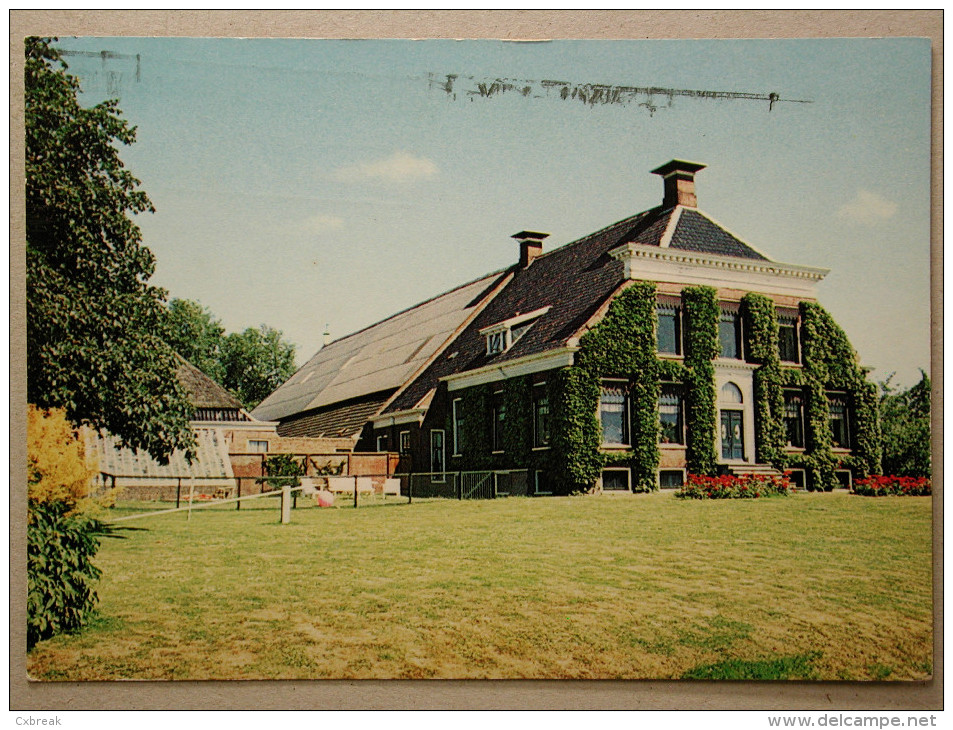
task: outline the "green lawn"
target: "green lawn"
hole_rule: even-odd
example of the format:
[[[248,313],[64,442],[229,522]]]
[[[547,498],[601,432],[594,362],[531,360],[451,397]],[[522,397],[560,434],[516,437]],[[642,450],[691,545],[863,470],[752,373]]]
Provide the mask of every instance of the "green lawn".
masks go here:
[[[866,498],[836,493],[747,501],[680,501],[667,492],[650,495],[496,500],[477,502],[436,501],[362,508],[296,510],[291,525],[278,525],[278,510],[211,510],[151,517],[126,524],[149,528],[124,540],[105,540],[96,562],[102,569],[99,615],[84,632],[39,643],[27,658],[31,678],[49,680],[281,678],[553,678],[924,679],[932,673],[931,506],[930,498]]]

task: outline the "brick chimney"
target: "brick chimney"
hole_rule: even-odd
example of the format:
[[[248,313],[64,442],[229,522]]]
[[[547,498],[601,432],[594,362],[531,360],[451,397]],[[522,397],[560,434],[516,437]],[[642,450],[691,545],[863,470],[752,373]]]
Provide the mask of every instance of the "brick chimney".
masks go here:
[[[662,176],[664,183],[664,194],[662,208],[668,208],[680,205],[693,208],[697,207],[697,199],[694,178],[695,173],[705,168],[704,164],[674,159],[650,172]]]
[[[520,242],[520,268],[526,268],[538,256],[542,253],[542,241],[550,234],[531,231],[522,231],[511,237]]]

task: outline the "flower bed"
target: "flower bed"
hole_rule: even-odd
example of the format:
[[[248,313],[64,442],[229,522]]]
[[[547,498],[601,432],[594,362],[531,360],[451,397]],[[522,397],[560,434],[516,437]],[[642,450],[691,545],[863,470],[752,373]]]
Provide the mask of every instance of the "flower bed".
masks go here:
[[[857,480],[854,485],[853,493],[864,496],[886,496],[890,495],[905,496],[927,496],[932,494],[931,483],[929,479],[924,477],[902,477],[890,475],[884,476],[872,476],[868,478]]]
[[[748,499],[777,496],[785,496],[796,490],[787,477],[773,477],[749,475],[743,476],[726,475],[717,477],[711,477],[689,474],[686,482],[674,495],[680,498],[707,499]]]

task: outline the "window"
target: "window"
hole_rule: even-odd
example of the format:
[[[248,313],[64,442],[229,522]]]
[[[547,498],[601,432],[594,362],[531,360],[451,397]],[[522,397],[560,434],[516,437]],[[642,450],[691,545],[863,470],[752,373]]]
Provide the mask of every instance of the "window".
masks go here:
[[[463,452],[463,431],[462,408],[462,400],[459,398],[452,400],[453,447],[453,454],[459,457]]]
[[[602,471],[602,490],[605,492],[626,492],[631,491],[630,482],[630,471],[627,469],[607,469]]]
[[[493,452],[500,452],[504,451],[503,433],[505,418],[505,405],[502,390],[493,394],[493,398],[491,406],[491,443]]]
[[[675,305],[665,304],[658,304],[657,311],[658,326],[657,333],[657,340],[658,352],[662,353],[680,355],[682,354],[681,341],[681,325],[680,308]]]
[[[800,362],[799,351],[798,321],[796,316],[779,316],[779,356],[781,361],[797,363]]]
[[[804,403],[802,393],[795,391],[785,391],[784,396],[784,421],[786,433],[786,443],[788,447],[797,448],[804,448],[805,444],[804,431]]]
[[[663,384],[659,401],[660,431],[660,444],[684,444],[684,429],[682,396],[680,386],[669,384]]]
[[[658,474],[660,488],[665,489],[673,489],[682,487],[684,485],[685,473],[683,469],[675,469],[671,470],[660,470]]]
[[[545,383],[541,383],[534,386],[533,391],[533,435],[534,447],[539,448],[549,446],[550,436],[549,403],[548,391]]]
[[[848,470],[835,470],[835,477],[840,487],[847,489],[851,489],[852,485],[852,473]]]
[[[841,448],[846,449],[850,448],[849,427],[849,411],[846,398],[843,394],[829,394],[828,397],[830,418],[832,435],[832,445],[836,448]]]
[[[534,494],[539,495],[549,495],[553,493],[549,487],[549,481],[546,472],[537,470],[534,474]]]
[[[431,463],[432,481],[437,482],[441,482],[445,481],[445,461],[444,430],[431,430]]]
[[[501,353],[507,348],[507,331],[498,331],[486,335],[487,347],[487,355],[492,355]]]
[[[744,401],[741,389],[735,384],[731,382],[728,382],[721,388],[720,395],[721,402],[732,404],[742,404]]]
[[[602,428],[602,439],[604,444],[613,445],[629,445],[628,420],[628,397],[625,386],[617,385],[603,386],[600,407],[600,417]]]
[[[535,323],[538,319],[549,311],[550,306],[523,314],[518,314],[510,318],[479,330],[480,334],[486,338],[486,354],[490,356],[504,352],[511,348]]]
[[[722,358],[737,359],[742,359],[741,317],[737,311],[722,309],[719,320],[719,330],[720,354]]]
[[[806,473],[805,469],[792,469],[785,472],[790,482],[796,489],[805,490],[807,486]]]
[[[402,455],[406,455],[410,453],[410,431],[401,431],[399,434],[399,453]]]
[[[387,451],[388,447],[388,438],[387,434],[382,434],[377,436],[376,445],[376,452],[383,452]]]
[[[251,453],[267,453],[269,449],[269,442],[266,440],[248,440],[248,448]]]

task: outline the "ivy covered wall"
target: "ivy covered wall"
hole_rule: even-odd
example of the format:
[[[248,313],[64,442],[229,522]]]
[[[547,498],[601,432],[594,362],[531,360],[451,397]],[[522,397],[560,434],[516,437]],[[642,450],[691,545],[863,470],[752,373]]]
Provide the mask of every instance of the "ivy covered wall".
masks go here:
[[[719,355],[718,325],[720,308],[715,288],[693,286],[682,290],[685,355],[682,361],[657,357],[657,290],[652,282],[634,282],[611,303],[604,318],[582,337],[574,366],[469,388],[448,395],[461,399],[463,457],[448,459],[448,469],[518,469],[543,470],[554,493],[563,494],[591,489],[605,466],[629,466],[634,491],[654,491],[659,463],[659,397],[662,381],[683,385],[687,468],[690,473],[711,475],[717,473],[717,399],[713,362]],[[850,468],[858,477],[879,472],[879,433],[875,387],[868,382],[843,331],[817,303],[801,304],[802,367],[783,366],[778,355],[778,318],[773,301],[765,295],[749,293],[741,301],[746,360],[759,365],[754,374],[756,459],[782,468],[801,467],[808,471],[810,484],[825,488],[834,485],[836,468]],[[602,380],[620,379],[628,382],[630,448],[603,451],[599,411]],[[850,398],[853,442],[850,457],[833,450],[827,393],[833,390],[846,393]],[[805,451],[791,454],[785,447],[784,388],[798,387],[805,393]],[[533,449],[533,382],[546,381],[551,437],[548,449]],[[491,407],[498,391],[505,411],[501,433],[502,453],[492,453]],[[449,453],[453,429],[450,409],[445,418]]]
[[[755,394],[757,457],[759,462],[772,464],[779,468],[803,468],[808,473],[808,484],[817,489],[828,489],[836,484],[835,471],[840,468],[850,469],[856,477],[865,477],[880,470],[879,424],[875,386],[868,381],[844,332],[818,303],[804,302],[800,304],[802,368],[783,366],[779,360],[777,314],[772,300],[764,295],[749,293],[742,301],[748,359],[760,365],[754,376]],[[798,389],[804,394],[805,448],[803,452],[789,452],[785,450],[784,388]],[[852,452],[848,457],[834,451],[828,395],[832,391],[847,394],[851,409]]]

